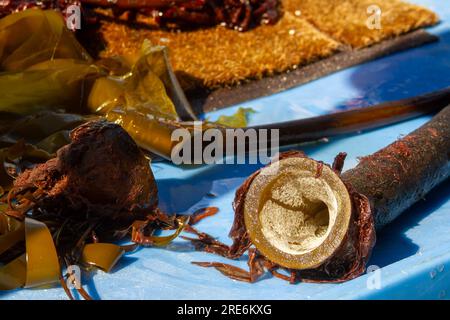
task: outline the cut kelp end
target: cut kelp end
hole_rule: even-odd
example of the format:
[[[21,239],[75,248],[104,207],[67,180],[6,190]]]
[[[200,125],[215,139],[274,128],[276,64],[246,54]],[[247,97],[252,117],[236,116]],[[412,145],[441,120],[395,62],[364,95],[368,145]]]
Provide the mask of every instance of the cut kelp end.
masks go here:
[[[317,267],[334,254],[338,249],[346,236],[352,216],[352,199],[351,195],[337,173],[327,165],[305,157],[287,157],[261,170],[250,186],[245,196],[244,213],[245,224],[252,242],[260,252],[270,260],[286,268],[301,269],[308,269]]]
[[[299,151],[288,151],[280,154],[278,158],[268,166],[259,170],[250,176],[237,191],[234,202],[235,216],[230,236],[234,240],[231,246],[221,243],[209,235],[191,228],[197,239],[190,239],[198,250],[212,253],[236,260],[248,250],[249,256],[248,262],[249,270],[244,278],[241,270],[227,264],[219,263],[194,263],[203,267],[213,267],[232,279],[249,282],[256,282],[267,271],[276,277],[295,283],[299,281],[308,282],[341,282],[352,279],[363,273],[375,242],[375,228],[370,204],[368,198],[356,192],[352,187],[341,180],[340,171],[346,153],[338,154],[332,167],[309,158]],[[279,273],[278,269],[284,269],[290,276]]]
[[[363,158],[355,168],[340,175],[345,154],[341,153],[336,158],[332,168],[294,152],[280,154],[280,160],[257,172],[249,178],[238,191],[235,202],[239,204],[243,202],[243,206],[236,206],[235,226],[241,226],[244,220],[246,230],[252,243],[268,260],[285,268],[292,269],[303,282],[340,282],[352,279],[363,273],[375,242],[375,227],[380,228],[392,221],[413,204],[450,176],[450,106],[447,106],[428,123],[399,140],[371,155]]]

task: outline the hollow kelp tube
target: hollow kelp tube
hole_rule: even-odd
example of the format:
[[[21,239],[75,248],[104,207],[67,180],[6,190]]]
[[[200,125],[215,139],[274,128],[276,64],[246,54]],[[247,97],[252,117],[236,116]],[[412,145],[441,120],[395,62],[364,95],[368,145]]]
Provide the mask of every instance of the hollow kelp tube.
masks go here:
[[[332,166],[312,159],[297,151],[282,153],[279,159],[251,175],[237,191],[234,203],[235,219],[230,235],[233,240],[233,246],[227,246],[202,233],[193,242],[199,250],[211,252],[234,259],[240,256],[249,248],[249,272],[225,264],[211,263],[195,263],[205,267],[214,267],[231,278],[251,282],[256,281],[264,269],[277,276],[293,282],[300,280],[307,282],[340,282],[352,279],[363,273],[376,240],[376,231],[392,221],[413,204],[425,196],[430,190],[450,176],[450,105],[422,127],[373,154],[363,158],[355,168],[341,174],[345,153],[338,154]],[[279,268],[288,270],[292,276],[288,277],[276,273]]]
[[[417,130],[372,155],[362,158],[358,166],[344,173],[341,178],[360,193],[365,195],[370,200],[376,227],[381,228],[393,220],[414,203],[423,198],[431,189],[444,180],[448,178],[450,170],[450,105],[442,111],[429,122]]]
[[[288,157],[279,161],[279,171],[274,175],[260,175],[256,177],[246,194],[244,217],[251,241],[259,251],[271,261],[288,268],[299,270],[299,278],[316,281],[345,281],[360,275],[365,269],[365,264],[375,243],[375,229],[381,228],[396,218],[413,204],[424,197],[429,191],[448,177],[450,173],[450,105],[425,125],[399,140],[371,155],[363,158],[357,166],[341,175],[332,168],[314,160],[304,157]],[[256,199],[254,194],[255,190],[260,190]]]

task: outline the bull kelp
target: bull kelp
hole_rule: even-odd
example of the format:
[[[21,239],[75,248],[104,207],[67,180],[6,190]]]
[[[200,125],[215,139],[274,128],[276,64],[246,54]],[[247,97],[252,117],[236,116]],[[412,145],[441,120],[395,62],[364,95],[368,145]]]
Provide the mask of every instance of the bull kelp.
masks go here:
[[[346,153],[338,154],[332,166],[309,158],[299,151],[283,153],[278,160],[251,175],[237,191],[234,203],[235,219],[230,234],[234,245],[228,246],[215,240],[209,235],[197,231],[198,239],[191,239],[198,249],[235,259],[249,250],[249,271],[226,264],[203,262],[195,264],[205,267],[214,267],[231,278],[243,281],[254,282],[267,270],[276,276],[292,282],[340,282],[352,279],[363,273],[375,242],[377,231],[395,219],[408,208],[421,199],[436,186],[450,177],[450,106],[447,106],[428,123],[370,156],[363,157],[355,168],[341,174]],[[289,271],[290,277],[278,272],[280,268]]]

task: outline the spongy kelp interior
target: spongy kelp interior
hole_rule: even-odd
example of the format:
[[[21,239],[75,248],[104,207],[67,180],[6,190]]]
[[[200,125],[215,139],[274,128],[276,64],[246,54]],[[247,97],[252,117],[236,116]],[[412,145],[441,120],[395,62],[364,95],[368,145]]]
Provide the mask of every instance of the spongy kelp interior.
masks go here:
[[[323,181],[316,178],[306,171],[300,171],[282,176],[269,186],[267,193],[267,197],[262,206],[260,215],[262,230],[265,236],[272,245],[281,250],[293,254],[300,254],[308,252],[319,246],[325,239],[328,236],[330,228],[335,222],[337,213],[337,200],[330,187]]]
[[[338,174],[330,167],[314,160],[299,156],[288,156],[262,169],[252,181],[250,186],[245,194],[243,213],[246,230],[252,242],[261,253],[270,260],[288,268],[303,269],[309,269],[317,266],[327,259],[339,248],[347,233],[352,215],[353,210],[350,193]]]
[[[340,51],[366,47],[421,27],[434,24],[439,20],[434,13],[422,7],[395,0],[377,0],[376,4],[381,8],[381,29],[369,29],[366,23],[370,15],[367,11],[369,6],[375,4],[370,0],[282,0],[283,16],[275,25],[263,25],[246,32],[237,32],[221,26],[187,31],[172,31],[157,29],[151,18],[138,16],[138,24],[120,23],[111,19],[104,19],[99,29],[104,47],[101,56],[109,56],[119,54],[128,54],[139,49],[144,39],[148,39],[153,43],[169,47],[172,64],[185,89],[196,87],[204,87],[213,88],[225,85],[234,85],[244,80],[255,79],[297,68],[330,56]],[[100,13],[108,15],[108,10]],[[98,48],[98,43],[93,44]]]

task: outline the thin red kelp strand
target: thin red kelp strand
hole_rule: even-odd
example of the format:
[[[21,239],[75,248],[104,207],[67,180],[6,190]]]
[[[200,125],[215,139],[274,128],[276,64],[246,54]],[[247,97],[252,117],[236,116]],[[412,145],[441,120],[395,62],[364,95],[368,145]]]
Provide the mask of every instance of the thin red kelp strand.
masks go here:
[[[202,251],[219,255],[231,259],[235,259],[243,255],[244,252],[251,246],[251,242],[249,240],[246,231],[239,235],[239,237],[234,240],[231,246],[225,244],[217,240],[213,237],[206,233],[200,232],[191,226],[187,226],[185,231],[195,234],[198,238],[197,239],[189,237],[183,236],[181,237],[184,239],[192,242],[198,251]]]
[[[234,280],[236,280],[246,282],[251,282],[251,277],[250,272],[238,267],[234,266],[230,264],[215,262],[192,262],[192,264],[197,265],[203,267],[212,268],[210,267],[214,268],[220,272],[224,275]]]
[[[253,283],[255,282],[268,271],[275,277],[293,284],[298,283],[298,273],[294,270],[288,270],[291,275],[284,275],[276,271],[282,267],[269,261],[255,249],[249,249],[249,257],[247,262],[249,269],[248,271],[230,264],[218,262],[192,262],[192,264],[202,267],[214,268],[221,273],[231,279],[249,283]]]
[[[83,287],[81,287],[81,284],[80,286],[76,286],[76,289],[82,297],[86,300],[93,300],[93,298],[85,291]]]
[[[75,290],[86,300],[93,300],[93,298],[86,292],[82,286],[82,283],[76,283],[76,282],[72,284],[75,286]],[[64,278],[62,278],[62,282],[60,277],[60,281],[62,285],[65,292],[71,300],[75,300],[72,294],[64,281]],[[73,264],[69,259],[67,256],[63,258],[66,267]],[[71,274],[67,273],[66,274],[67,278],[71,276]],[[76,281],[75,278],[74,281]]]
[[[211,216],[216,215],[219,211],[220,210],[216,207],[207,207],[198,210],[191,215],[190,225],[194,225],[198,223],[204,219]]]
[[[332,165],[332,169],[339,174],[342,172],[345,162],[346,156],[347,158],[347,153],[345,152],[340,152],[335,158]]]
[[[6,202],[10,210],[6,211],[8,215],[13,216],[19,219],[23,220],[24,216],[26,212],[33,208],[34,204],[38,201],[39,198],[44,192],[39,188],[31,194],[29,191],[30,190],[37,187],[30,185],[25,187],[22,187],[20,191],[13,187],[9,192],[6,199]],[[26,192],[24,195],[19,198],[19,194],[23,193]],[[17,204],[13,203],[17,201]]]
[[[221,248],[221,252],[220,255],[227,256],[227,252],[229,252],[231,247],[217,240],[208,234],[206,233],[200,232],[193,227],[189,225],[187,225],[185,229],[185,231],[192,233],[198,236],[198,238],[197,239],[184,236],[180,236],[184,239],[190,241],[208,246],[212,246],[216,247]],[[217,251],[210,251],[211,253],[215,253]]]
[[[62,277],[64,276],[60,276],[60,283],[64,291],[70,300],[75,300],[75,299],[72,294],[70,290],[67,285],[66,281],[67,280]]]
[[[280,272],[277,271],[278,267],[277,269],[272,269],[268,271],[275,277],[285,281],[289,282],[291,281],[291,277],[280,273]]]

